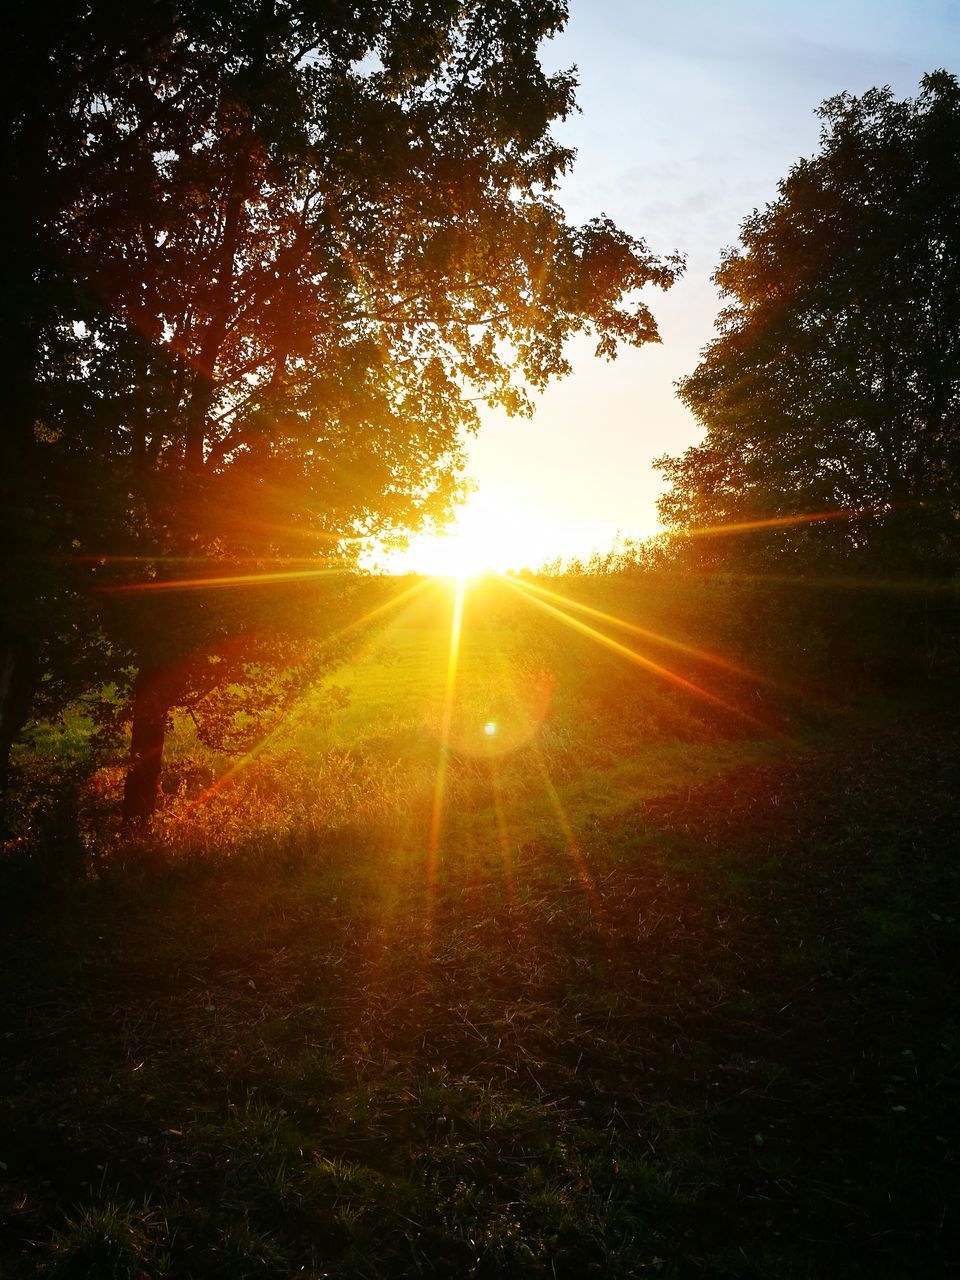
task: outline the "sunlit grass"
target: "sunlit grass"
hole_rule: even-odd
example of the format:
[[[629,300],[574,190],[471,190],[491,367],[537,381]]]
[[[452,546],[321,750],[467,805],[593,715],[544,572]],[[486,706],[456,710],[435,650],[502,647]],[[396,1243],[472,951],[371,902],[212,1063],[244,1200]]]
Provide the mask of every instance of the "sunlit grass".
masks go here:
[[[44,1029],[9,1043],[41,1068],[11,1073],[8,1108],[21,1142],[4,1152],[5,1176],[31,1193],[3,1224],[30,1264],[39,1257],[51,1275],[341,1275],[530,1275],[635,1275],[740,1274],[723,1250],[730,1239],[766,1248],[757,1277],[827,1275],[850,1229],[843,1215],[855,1197],[857,1231],[886,1257],[885,1222],[894,1221],[905,1258],[941,1208],[946,1073],[957,1045],[949,1027],[923,1011],[953,935],[941,912],[950,890],[949,760],[903,758],[900,735],[887,726],[881,787],[862,783],[858,753],[779,759],[773,771],[744,768],[783,747],[762,740],[640,741],[616,763],[574,766],[579,746],[529,742],[510,755],[450,756],[429,953],[423,948],[425,839],[434,795],[436,738],[417,813],[402,787],[385,821],[311,827],[302,813],[280,839],[253,829],[167,875],[155,858],[141,877],[108,875],[64,896],[52,953],[35,923],[15,922],[7,951],[13,1026]],[[291,797],[309,777],[267,752],[234,785],[247,788],[268,763]],[[813,1268],[795,1230],[798,1216],[818,1222],[826,1269]],[[836,1100],[835,1060],[820,1049],[827,1034],[853,1077],[850,1096]],[[323,795],[350,794],[349,780],[314,755]],[[942,836],[917,856],[918,816],[933,813]],[[91,1152],[104,1153],[111,1174],[90,1179]],[[144,1166],[152,1173],[148,1204],[136,1183]],[[372,772],[352,794],[357,806],[377,780]],[[66,1189],[54,1207],[45,1169]]]
[[[81,884],[74,876],[51,954],[34,927],[11,935],[8,989],[32,1035],[10,1042],[47,1066],[12,1074],[9,1106],[32,1162],[47,1160],[69,1191],[52,1209],[44,1181],[1,1225],[53,1274],[188,1275],[551,1275],[737,1274],[703,1205],[719,1205],[751,1241],[764,1234],[771,1261],[757,1276],[815,1275],[805,1262],[791,1273],[778,1251],[795,1249],[796,1203],[831,1233],[831,1202],[856,1200],[873,1238],[894,1213],[902,1233],[928,1231],[915,1173],[942,1164],[938,1125],[918,1091],[906,1101],[920,1137],[902,1137],[903,1049],[922,1046],[930,1080],[942,1080],[953,1040],[890,1000],[889,973],[919,966],[902,991],[927,992],[951,927],[935,863],[915,851],[928,814],[939,810],[949,860],[944,761],[901,759],[900,735],[887,732],[884,784],[861,777],[862,749],[830,758],[729,712],[738,699],[786,699],[782,684],[764,681],[703,607],[619,584],[422,580],[400,600],[357,619],[347,657],[241,764],[202,749],[186,720],[173,733],[160,816],[142,844],[113,846]],[[820,1166],[823,1106],[836,1078],[817,1047],[827,1018],[833,1045],[847,1037],[862,1123],[883,1134],[876,1154],[846,1139],[837,1165],[834,1114]],[[877,1054],[895,1053],[896,1095],[873,1097],[862,1044],[869,1005]],[[64,765],[83,751],[82,721],[73,718],[60,735]],[[63,809],[36,827],[64,858]],[[112,1181],[97,1189],[87,1153],[104,1150]],[[97,775],[115,799],[123,768],[117,762]],[[0,1175],[22,1181],[24,1162],[15,1147]],[[42,765],[56,760],[54,731],[46,731]],[[900,814],[904,791],[915,796],[916,813]],[[891,1008],[903,1029],[890,1050]],[[155,1179],[144,1202],[138,1169]]]
[[[626,661],[637,665],[665,680],[671,682],[680,689],[747,721],[762,731],[765,727],[752,713],[721,698],[702,685],[697,684],[658,662],[652,660],[636,649],[632,649],[576,617],[573,613],[550,602],[537,594],[532,594],[532,589],[511,579],[505,579],[514,590],[528,593],[528,598],[539,608],[562,621],[572,629],[586,636],[599,645],[615,653]]]
[[[649,796],[774,749],[768,735],[755,729],[756,747],[737,735],[737,748],[725,753],[723,728],[701,722],[705,707],[728,711],[728,701],[646,659],[576,616],[599,616],[640,633],[641,627],[547,588],[495,578],[475,581],[421,579],[390,604],[367,615],[353,657],[238,761],[220,760],[198,746],[189,723],[180,721],[168,754],[170,775],[182,792],[168,794],[158,823],[169,840],[201,845],[243,840],[245,828],[279,831],[371,822],[416,856],[424,855],[428,882],[445,847],[464,843],[480,852],[497,851],[507,874],[509,845],[543,832],[558,833],[576,866],[579,828],[599,813],[614,814]],[[700,651],[678,639],[684,657]],[[597,690],[584,698],[584,681]],[[736,717],[750,728],[755,717]],[[618,702],[607,706],[607,690]]]
[[[462,633],[465,586],[462,579],[457,579],[452,602],[450,632],[444,677],[444,686],[433,802],[429,829],[426,874],[428,894],[426,929],[428,936],[431,928],[432,898],[443,823],[446,780],[449,763],[450,739],[456,694],[457,671]]]

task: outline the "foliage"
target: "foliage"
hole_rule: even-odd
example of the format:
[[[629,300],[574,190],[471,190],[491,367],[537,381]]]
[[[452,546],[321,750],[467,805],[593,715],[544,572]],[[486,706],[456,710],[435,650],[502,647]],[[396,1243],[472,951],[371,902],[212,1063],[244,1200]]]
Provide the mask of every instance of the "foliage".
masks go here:
[[[163,1274],[162,1262],[154,1271],[150,1236],[167,1225],[159,1223],[148,1205],[121,1205],[105,1200],[101,1203],[85,1206],[67,1221],[63,1229],[55,1233],[41,1275],[66,1280],[87,1280],[95,1276],[109,1277],[113,1280],[143,1280],[144,1276]],[[162,1245],[157,1252],[162,1256],[165,1251]]]
[[[289,643],[268,642],[250,617],[250,592],[225,605],[226,593],[159,599],[163,585],[179,579],[263,574],[279,566],[338,571],[355,564],[363,546],[444,517],[458,491],[463,433],[477,426],[477,400],[527,413],[531,390],[568,371],[563,342],[574,332],[593,332],[600,355],[657,338],[652,316],[636,292],[647,283],[669,286],[679,268],[602,218],[570,227],[552,193],[573,158],[549,133],[574,107],[572,74],[545,75],[537,48],[564,25],[563,3],[391,3],[279,5],[243,10],[199,0],[187,5],[127,5],[97,54],[82,23],[40,25],[23,9],[28,57],[58,66],[63,78],[41,77],[14,110],[6,141],[32,219],[34,258],[56,263],[59,304],[42,315],[24,358],[33,401],[20,426],[24,449],[71,478],[61,491],[71,537],[52,532],[48,552],[95,564],[87,578],[109,588],[149,583],[145,602],[123,609],[117,596],[102,614],[122,680],[134,674],[136,814],[145,816],[164,719],[172,706],[206,699],[212,668],[255,708],[263,670],[289,671]],[[244,647],[255,632],[252,651],[230,668],[223,646]],[[41,127],[49,141],[43,162],[33,148]],[[271,601],[276,633],[285,630],[284,609]],[[31,268],[22,289],[39,287]]]
[[[917,99],[897,101],[889,88],[832,98],[819,109],[824,122],[819,153],[792,166],[776,200],[743,221],[739,245],[725,256],[714,278],[727,302],[698,367],[679,386],[681,397],[708,430],[705,439],[678,458],[662,458],[659,463],[672,487],[660,502],[661,517],[676,531],[824,513],[851,517],[750,535],[750,540],[698,537],[688,551],[692,561],[746,557],[789,561],[808,568],[856,556],[862,569],[872,559],[890,571],[948,573],[956,571],[960,512],[960,85],[943,71],[925,76]]]

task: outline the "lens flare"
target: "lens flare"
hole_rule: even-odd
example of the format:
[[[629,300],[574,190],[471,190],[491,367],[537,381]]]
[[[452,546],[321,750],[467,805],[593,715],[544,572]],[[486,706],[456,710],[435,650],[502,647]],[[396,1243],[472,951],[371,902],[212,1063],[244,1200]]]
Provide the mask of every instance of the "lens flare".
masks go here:
[[[579,612],[661,646],[676,650],[703,662],[713,665],[737,676],[757,682],[772,683],[769,679],[747,668],[742,667],[710,651],[696,647],[640,626],[632,622],[580,602],[525,579],[509,579],[525,590],[535,593],[554,602],[563,608]]]
[[[523,590],[518,580],[504,576],[503,580],[515,591],[540,609],[552,615],[574,630],[633,663],[668,681],[684,691],[768,732],[770,728],[755,717],[678,674],[631,649],[547,601]]]

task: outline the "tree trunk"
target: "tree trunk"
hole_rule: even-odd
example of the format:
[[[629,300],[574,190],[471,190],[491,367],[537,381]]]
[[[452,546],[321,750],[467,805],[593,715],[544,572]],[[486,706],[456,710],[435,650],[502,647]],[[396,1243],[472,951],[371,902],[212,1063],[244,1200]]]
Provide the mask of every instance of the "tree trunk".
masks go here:
[[[134,683],[132,730],[129,766],[125,782],[122,812],[122,829],[127,831],[144,826],[154,814],[157,802],[167,717],[171,704],[169,692],[161,671],[142,665]]]
[[[35,648],[29,648],[21,643],[9,641],[0,646],[0,804],[6,793],[11,749],[30,716],[39,676],[39,665]]]

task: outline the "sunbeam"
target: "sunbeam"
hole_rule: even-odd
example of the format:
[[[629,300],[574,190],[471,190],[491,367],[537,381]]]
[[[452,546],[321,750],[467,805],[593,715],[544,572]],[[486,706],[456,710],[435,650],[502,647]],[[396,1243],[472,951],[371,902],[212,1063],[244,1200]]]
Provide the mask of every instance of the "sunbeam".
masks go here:
[[[670,648],[717,667],[741,678],[782,688],[779,683],[750,669],[742,667],[718,655],[645,628],[626,620],[575,600],[524,579],[510,578],[511,582],[569,609],[582,613],[662,646]]]
[[[587,865],[579,842],[557,789],[551,778],[541,745],[534,741],[534,752],[548,800],[556,818],[575,869],[577,877],[589,904],[591,912],[596,923],[602,926],[603,922],[602,905]]]
[[[530,742],[548,801],[556,819],[568,853],[574,865],[579,882],[584,891],[594,918],[598,924],[602,924],[602,911],[601,904],[575,832],[560,796],[551,778],[541,744],[536,735],[532,735]],[[500,668],[501,680],[518,709],[520,702],[512,671],[501,649],[493,647],[495,658]],[[500,798],[495,790],[498,821],[500,821]],[[512,861],[509,868],[512,874]]]
[[[223,563],[223,558],[211,555],[143,554],[123,554],[89,552],[89,553],[47,556],[42,558],[47,562],[104,566],[111,565],[146,565],[155,564],[204,565],[215,566]],[[316,567],[317,555],[265,555],[240,555],[230,556],[231,563],[237,565],[251,565],[300,566],[306,568]],[[310,536],[315,540],[326,540],[340,544],[362,541],[356,538],[340,537],[319,532]]]
[[[184,809],[183,820],[197,808],[205,804],[228,785],[241,772],[247,768],[271,746],[296,727],[308,713],[312,690],[297,701],[271,730],[266,733],[257,743],[235,761],[231,767],[208,787]],[[331,635],[330,640],[336,640],[403,605],[409,605],[413,598],[432,585],[431,579],[420,579],[385,603],[369,610]]]
[[[960,582],[955,578],[884,578],[842,574],[819,575],[815,574],[800,574],[794,575],[744,572],[724,569],[724,577],[732,580],[763,584],[825,590],[877,592],[907,595],[960,596]]]
[[[253,587],[307,581],[350,573],[350,569],[344,565],[319,569],[307,569],[193,578],[172,579],[125,584],[98,586],[92,589],[99,594],[113,594],[143,592],[219,589]]]
[[[461,578],[455,582],[440,732],[440,744],[428,840],[426,875],[426,888],[427,894],[425,920],[426,941],[429,947],[432,930],[436,875],[439,852],[454,705],[466,585]]]
[[[720,708],[770,733],[771,729],[756,717],[738,708],[674,672],[668,668],[647,658],[594,628],[547,601],[523,590],[518,581],[502,574],[502,580],[528,601],[604,647],[666,680],[696,697]]]
[[[714,536],[744,533],[840,520],[853,520],[866,516],[873,516],[885,513],[890,507],[843,509],[773,517],[763,519],[726,523],[675,530],[675,537],[693,537]]]
[[[498,758],[490,755],[488,762],[495,817],[507,898],[511,913],[516,911],[516,898],[515,875],[510,843],[510,835],[505,812],[502,784]]]

